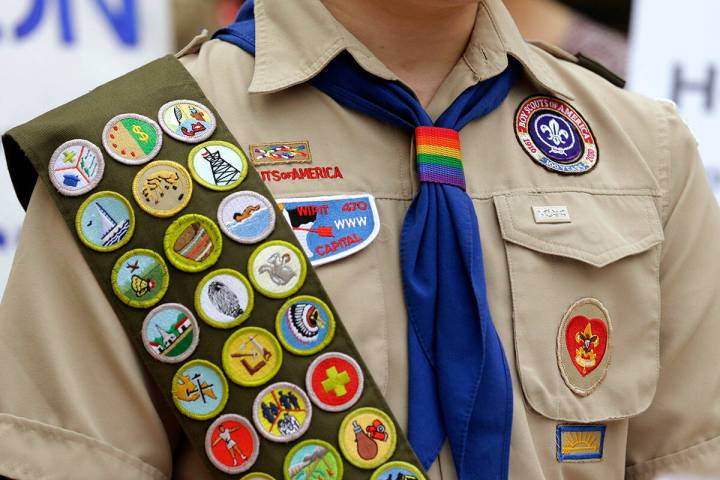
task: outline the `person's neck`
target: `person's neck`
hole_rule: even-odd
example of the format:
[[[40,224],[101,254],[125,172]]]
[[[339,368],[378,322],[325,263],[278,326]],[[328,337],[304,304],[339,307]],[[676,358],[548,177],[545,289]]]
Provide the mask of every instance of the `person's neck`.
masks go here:
[[[444,80],[464,53],[474,25],[479,3],[470,1],[384,0],[321,0],[327,9],[384,64],[414,91],[421,103],[427,106]]]

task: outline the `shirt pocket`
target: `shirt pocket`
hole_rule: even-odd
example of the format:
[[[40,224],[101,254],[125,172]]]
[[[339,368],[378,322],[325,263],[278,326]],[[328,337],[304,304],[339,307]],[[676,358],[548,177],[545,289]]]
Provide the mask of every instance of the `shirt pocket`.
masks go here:
[[[513,325],[517,370],[526,402],[539,414],[558,421],[590,422],[631,417],[645,411],[654,397],[659,371],[659,341],[660,307],[659,264],[663,231],[652,196],[591,194],[579,192],[553,192],[496,195],[494,202],[506,250],[510,276],[513,311]],[[563,319],[574,304],[584,298],[596,299],[606,308],[610,322],[605,354],[609,358],[605,373],[597,387],[586,395],[576,394],[564,381],[560,363],[563,348],[568,348],[559,332]],[[569,220],[563,215],[544,215],[551,223],[536,222],[533,207],[562,207],[548,210],[557,213],[567,209]]]

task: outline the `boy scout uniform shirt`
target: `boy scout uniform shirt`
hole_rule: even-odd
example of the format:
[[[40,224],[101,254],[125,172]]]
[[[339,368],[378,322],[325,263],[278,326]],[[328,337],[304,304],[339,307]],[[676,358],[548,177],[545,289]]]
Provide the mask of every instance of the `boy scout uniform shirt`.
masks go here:
[[[720,473],[720,376],[717,372],[716,346],[720,333],[720,293],[717,280],[720,254],[720,214],[707,183],[693,137],[669,103],[650,100],[621,90],[590,72],[524,42],[500,0],[481,2],[474,32],[465,53],[427,108],[435,119],[466,87],[503,71],[509,54],[524,66],[524,75],[498,110],[461,131],[465,174],[480,224],[490,308],[511,369],[515,395],[509,478],[651,478],[662,472]],[[251,144],[308,140],[312,162],[256,167],[277,199],[366,192],[376,196],[381,232],[368,248],[316,270],[400,423],[408,422],[406,326],[398,248],[403,217],[416,191],[414,147],[407,133],[342,107],[306,83],[340,52],[347,49],[365,70],[387,79],[397,78],[317,2],[256,1],[257,53],[255,58],[230,43],[200,39],[182,52],[181,59],[245,150]],[[0,474],[16,479],[103,478],[166,479],[204,479],[207,475],[133,351],[116,317],[42,184],[35,186],[11,275],[0,310]],[[582,114],[592,130],[600,150],[598,165],[583,175],[558,175],[533,162],[514,137],[515,110],[526,97],[536,94],[558,96]],[[555,355],[558,327],[569,306],[582,297],[597,298],[610,315],[610,363],[605,380],[587,397],[576,396],[563,382]],[[590,462],[559,462],[556,453],[557,425],[605,425],[602,459]],[[534,221],[532,206],[567,206],[571,221],[561,229]],[[457,478],[447,446],[429,472],[431,480]],[[291,179],[281,173],[330,166],[330,174]]]

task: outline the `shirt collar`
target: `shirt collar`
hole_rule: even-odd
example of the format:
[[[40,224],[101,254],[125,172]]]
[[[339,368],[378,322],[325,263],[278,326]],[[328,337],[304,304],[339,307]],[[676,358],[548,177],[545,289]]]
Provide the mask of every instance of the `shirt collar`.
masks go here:
[[[278,91],[303,83],[315,76],[342,51],[348,51],[359,65],[370,73],[388,80],[397,80],[396,76],[359,41],[338,22],[319,0],[307,0],[300,2],[288,2],[280,0],[256,0],[254,9],[256,30],[256,49],[254,75],[248,90],[252,93],[266,93]],[[462,59],[473,73],[472,82],[478,82],[497,75],[507,67],[509,54],[521,63],[530,79],[549,92],[571,99],[564,85],[522,37],[510,15],[500,0],[483,0],[480,5],[474,29],[466,51]]]

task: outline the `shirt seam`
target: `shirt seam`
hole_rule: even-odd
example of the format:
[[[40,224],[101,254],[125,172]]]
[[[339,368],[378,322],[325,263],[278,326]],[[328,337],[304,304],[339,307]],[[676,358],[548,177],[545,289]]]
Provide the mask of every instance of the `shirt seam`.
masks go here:
[[[686,448],[664,455],[643,461],[632,465],[626,466],[626,474],[633,478],[649,478],[656,473],[660,473],[660,469],[664,467],[686,463],[691,459],[714,452],[720,453],[720,434],[692,445]]]

